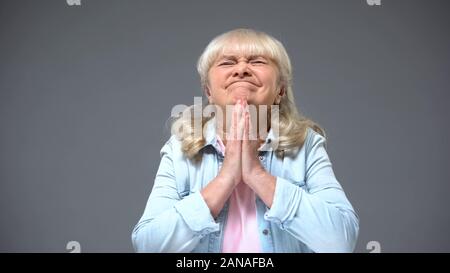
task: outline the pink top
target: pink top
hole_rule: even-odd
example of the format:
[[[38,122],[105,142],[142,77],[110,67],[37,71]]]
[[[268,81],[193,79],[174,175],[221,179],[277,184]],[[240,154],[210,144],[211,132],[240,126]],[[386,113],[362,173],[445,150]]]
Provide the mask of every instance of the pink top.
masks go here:
[[[238,252],[255,253],[261,252],[261,248],[256,215],[255,193],[242,181],[234,190],[231,195],[227,220],[224,229],[224,234],[222,252],[227,253],[234,253]],[[219,136],[217,136],[219,146],[223,154],[225,154],[225,147]]]

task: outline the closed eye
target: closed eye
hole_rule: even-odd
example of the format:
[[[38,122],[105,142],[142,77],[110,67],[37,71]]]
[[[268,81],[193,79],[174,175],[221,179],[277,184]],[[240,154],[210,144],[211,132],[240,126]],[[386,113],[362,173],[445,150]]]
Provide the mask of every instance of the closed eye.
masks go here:
[[[255,64],[265,64],[268,62],[263,58],[258,57],[256,58],[251,60],[250,63]]]
[[[223,61],[225,62],[221,62],[220,61],[219,66],[226,65],[232,65],[235,63],[231,61]]]

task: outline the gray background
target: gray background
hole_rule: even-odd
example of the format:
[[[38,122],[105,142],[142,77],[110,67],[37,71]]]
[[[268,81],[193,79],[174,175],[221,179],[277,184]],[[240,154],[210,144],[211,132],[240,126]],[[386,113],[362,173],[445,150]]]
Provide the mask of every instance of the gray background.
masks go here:
[[[159,162],[159,150],[171,133],[165,123],[174,104],[193,104],[193,97],[201,94],[195,63],[207,43],[216,35],[237,27],[250,27],[268,32],[283,42],[293,62],[297,103],[303,113],[321,123],[328,130],[329,152],[337,176],[360,217],[360,234],[356,252],[369,252],[365,247],[369,241],[379,241],[383,252],[450,252],[449,148],[448,100],[450,58],[449,49],[449,1],[382,0],[382,6],[368,6],[365,0],[329,1],[120,1],[82,0],[82,6],[68,6],[64,0],[45,1],[1,0],[0,9],[0,252],[66,252],[66,242],[74,240],[80,242],[83,252],[132,252],[130,233],[144,209]]]

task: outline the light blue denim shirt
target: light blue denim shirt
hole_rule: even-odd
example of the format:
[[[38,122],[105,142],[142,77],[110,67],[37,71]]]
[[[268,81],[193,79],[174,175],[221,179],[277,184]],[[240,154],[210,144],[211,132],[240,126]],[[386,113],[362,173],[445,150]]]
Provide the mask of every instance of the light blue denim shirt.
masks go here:
[[[289,156],[277,157],[270,146],[275,135],[270,129],[264,145],[269,145],[259,149],[259,159],[266,170],[276,177],[276,184],[272,207],[268,208],[259,197],[256,197],[258,232],[263,252],[353,252],[357,240],[359,229],[359,219],[333,172],[331,163],[326,150],[326,139],[308,127],[307,137],[301,149]],[[203,157],[200,163],[191,162],[181,152],[181,142],[173,135],[160,150],[161,160],[150,196],[143,214],[132,233],[132,242],[136,252],[221,252],[229,203],[228,201],[216,219],[212,215],[200,192],[206,185],[216,177],[223,163],[224,157],[218,146],[215,129],[215,118],[206,123],[205,145],[202,149]]]

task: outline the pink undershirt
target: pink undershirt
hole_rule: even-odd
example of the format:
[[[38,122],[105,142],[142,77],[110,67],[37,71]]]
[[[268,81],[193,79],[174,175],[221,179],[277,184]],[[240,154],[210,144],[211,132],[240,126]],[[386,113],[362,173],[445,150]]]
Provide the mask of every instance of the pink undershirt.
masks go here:
[[[256,253],[261,252],[261,248],[256,215],[256,211],[255,194],[251,188],[241,181],[234,189],[230,197],[228,216],[224,230],[224,234],[222,252],[227,253],[240,253],[244,252],[249,253]],[[225,153],[225,147],[219,136],[217,136],[219,147],[224,155]]]

